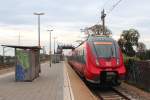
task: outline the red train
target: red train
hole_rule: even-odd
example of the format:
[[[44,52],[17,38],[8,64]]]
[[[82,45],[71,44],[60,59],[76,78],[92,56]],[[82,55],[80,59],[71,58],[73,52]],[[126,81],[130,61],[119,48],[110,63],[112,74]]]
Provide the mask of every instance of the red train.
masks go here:
[[[79,75],[83,77],[88,81],[91,83],[98,83],[98,84],[110,82],[116,84],[114,85],[120,84],[121,81],[120,80],[124,79],[125,73],[126,75],[126,70],[123,62],[123,58],[122,53],[116,41],[109,37],[105,36],[91,35],[86,41],[81,44],[76,48],[72,52],[72,54],[68,59],[69,64],[73,66],[73,68],[77,71]]]

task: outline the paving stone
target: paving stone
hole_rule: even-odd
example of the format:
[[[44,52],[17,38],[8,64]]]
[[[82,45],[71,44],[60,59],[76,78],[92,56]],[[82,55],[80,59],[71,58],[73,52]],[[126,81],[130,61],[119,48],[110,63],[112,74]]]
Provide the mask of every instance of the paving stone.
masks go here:
[[[63,89],[64,85],[63,72],[63,65],[62,63],[54,64],[53,63],[52,67],[49,67],[49,63],[43,63],[41,67],[42,73],[41,73],[39,78],[36,79],[32,82],[15,82],[14,79],[14,72],[8,73],[10,74],[5,74],[0,76],[0,100],[63,100]]]

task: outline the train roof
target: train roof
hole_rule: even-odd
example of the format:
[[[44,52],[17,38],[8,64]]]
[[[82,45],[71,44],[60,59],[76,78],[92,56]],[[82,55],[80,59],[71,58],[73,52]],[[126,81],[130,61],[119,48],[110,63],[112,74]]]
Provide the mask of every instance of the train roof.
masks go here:
[[[105,42],[114,42],[115,40],[109,36],[103,35],[92,35],[88,37],[88,39],[82,42],[76,47],[74,48],[77,48],[85,42],[87,41],[88,42],[100,41]]]
[[[89,36],[88,40],[86,40],[90,42],[97,41],[105,41],[108,42],[106,41],[110,42],[114,42],[115,40],[108,36]]]

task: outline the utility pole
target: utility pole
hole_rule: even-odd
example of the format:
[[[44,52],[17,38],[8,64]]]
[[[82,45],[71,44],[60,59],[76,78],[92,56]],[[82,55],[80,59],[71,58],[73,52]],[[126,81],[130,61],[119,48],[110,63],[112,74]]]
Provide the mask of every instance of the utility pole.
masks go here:
[[[106,15],[104,9],[103,10],[101,13],[101,17],[103,30],[103,35],[106,35],[105,26],[105,19]]]
[[[3,65],[5,62],[5,46],[3,46]]]
[[[44,15],[44,13],[35,13],[33,14],[38,16],[38,45],[40,48],[40,15]]]
[[[55,45],[56,37],[54,37],[54,55],[55,53]]]
[[[51,34],[53,30],[46,30],[50,32],[49,43],[49,54],[51,54]]]
[[[52,55],[51,57],[51,50],[52,52],[51,47],[51,32],[54,30],[46,30],[50,32],[49,42],[50,44],[49,45],[49,49],[50,61],[50,65],[51,67],[51,62],[52,58],[51,60]]]
[[[20,47],[20,34],[19,32],[18,40],[18,44]]]
[[[56,63],[56,58],[55,51],[55,47],[56,37],[54,37],[54,63]]]

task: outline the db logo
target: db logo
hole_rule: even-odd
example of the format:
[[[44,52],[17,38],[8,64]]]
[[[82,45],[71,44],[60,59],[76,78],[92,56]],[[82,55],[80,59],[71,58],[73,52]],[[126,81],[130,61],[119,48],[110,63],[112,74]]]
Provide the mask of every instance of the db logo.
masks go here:
[[[111,66],[112,65],[111,62],[106,62],[106,66]]]

